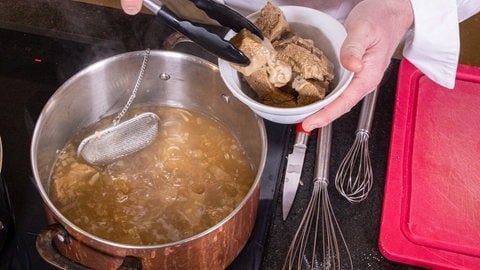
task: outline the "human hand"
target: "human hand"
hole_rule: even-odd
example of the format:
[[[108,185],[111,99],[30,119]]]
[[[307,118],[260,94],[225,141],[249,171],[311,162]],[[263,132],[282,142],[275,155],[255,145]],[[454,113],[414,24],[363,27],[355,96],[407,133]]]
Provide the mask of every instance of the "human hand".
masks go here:
[[[308,131],[317,128],[323,127],[349,111],[370,92],[374,90],[381,80],[385,71],[389,65],[392,56],[405,33],[413,25],[413,11],[409,0],[364,0],[355,6],[347,17],[344,24],[346,29],[347,35],[340,52],[340,61],[345,68],[355,73],[351,82],[343,93],[334,101],[321,110],[306,118],[303,122],[303,128]]]
[[[121,6],[123,10],[126,14],[133,15],[134,15],[140,12],[141,8],[142,8],[143,0],[121,0]]]

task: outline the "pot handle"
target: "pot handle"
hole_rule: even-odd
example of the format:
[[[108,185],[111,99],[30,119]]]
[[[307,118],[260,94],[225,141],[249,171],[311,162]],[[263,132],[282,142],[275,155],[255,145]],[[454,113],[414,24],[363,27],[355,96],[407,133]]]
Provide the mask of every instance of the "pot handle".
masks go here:
[[[54,244],[54,238],[56,237],[66,244],[69,244],[70,240],[68,232],[59,224],[57,223],[48,226],[48,227],[40,232],[36,239],[36,247],[37,251],[43,259],[52,265],[59,269],[70,270],[89,270],[90,268],[82,265],[71,260],[65,257],[59,253]],[[122,264],[117,270],[141,270],[142,268],[140,260],[134,257],[130,256],[126,256]]]
[[[162,49],[169,50],[173,50],[178,44],[185,43],[194,43],[192,40],[180,33],[175,31],[166,38],[162,44]]]
[[[175,49],[176,46],[183,43],[191,43],[191,44],[199,49],[197,52],[202,55],[198,55],[189,51],[188,54],[194,55],[202,58],[216,65],[218,65],[218,57],[217,57],[196,44],[196,43],[184,35],[178,32],[174,32],[168,36],[167,37],[163,42],[161,46],[161,49],[169,51],[183,51],[180,49]]]
[[[57,268],[61,269],[84,270],[89,269],[89,268],[72,261],[60,254],[54,245],[53,241],[56,236],[63,242],[68,244],[70,240],[69,241],[69,236],[65,229],[61,225],[57,224],[53,224],[48,226],[48,227],[40,232],[36,239],[36,247],[37,251],[43,259],[49,263]]]

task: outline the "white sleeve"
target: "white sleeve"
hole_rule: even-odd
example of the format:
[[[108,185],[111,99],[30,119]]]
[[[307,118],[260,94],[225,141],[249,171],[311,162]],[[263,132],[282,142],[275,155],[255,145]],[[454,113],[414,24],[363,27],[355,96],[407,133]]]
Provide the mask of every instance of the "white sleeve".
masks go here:
[[[466,19],[474,15],[479,12],[480,12],[480,1],[478,0],[457,0],[458,16],[459,22],[461,22]]]
[[[418,68],[430,78],[439,84],[450,89],[454,87],[459,55],[460,44],[459,31],[459,22],[477,13],[480,9],[480,1],[476,0],[411,0],[414,14],[414,27],[406,35],[405,44],[403,55]]]

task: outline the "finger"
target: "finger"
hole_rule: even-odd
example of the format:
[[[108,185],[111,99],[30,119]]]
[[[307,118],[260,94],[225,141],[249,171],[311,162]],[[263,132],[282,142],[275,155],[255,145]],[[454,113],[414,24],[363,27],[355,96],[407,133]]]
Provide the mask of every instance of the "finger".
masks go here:
[[[134,15],[140,12],[143,2],[142,0],[121,0],[121,6],[125,13],[130,15]]]
[[[373,31],[369,24],[364,21],[360,23],[356,22],[355,17],[346,22],[345,26],[347,33],[347,35],[342,45],[340,52],[340,60],[343,66],[347,69],[353,72],[360,72],[363,68],[363,64],[362,60],[364,55],[367,50],[372,44],[372,35]]]
[[[332,122],[344,114],[348,112],[368,93],[366,92],[356,91],[355,88],[354,82],[352,79],[352,84],[336,99],[331,103],[319,111],[308,117],[303,121],[303,127],[306,131],[310,131],[316,128],[320,128]]]
[[[320,128],[330,123],[344,114],[348,112],[370,92],[378,85],[386,68],[378,62],[371,63],[370,55],[367,54],[365,58],[365,70],[355,74],[350,83],[342,94],[336,99],[321,110],[306,118],[303,122],[303,128],[308,131],[310,131],[316,128]]]

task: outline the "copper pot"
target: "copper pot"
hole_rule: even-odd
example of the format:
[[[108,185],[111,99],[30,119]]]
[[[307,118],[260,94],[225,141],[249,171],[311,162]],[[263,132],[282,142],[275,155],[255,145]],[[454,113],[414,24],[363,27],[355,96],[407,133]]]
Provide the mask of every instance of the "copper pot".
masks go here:
[[[138,93],[134,104],[151,105],[165,105],[181,107],[204,113],[223,123],[242,144],[256,174],[256,178],[250,190],[238,207],[226,218],[213,227],[195,236],[173,243],[151,246],[136,246],[117,243],[102,239],[83,230],[65,218],[49,199],[50,174],[59,150],[83,128],[121,109],[130,92],[131,86],[135,84],[136,77],[143,58],[143,51],[122,54],[103,60],[88,67],[76,74],[59,88],[46,104],[35,127],[31,150],[32,165],[36,183],[45,205],[50,226],[40,233],[37,239],[37,250],[43,258],[56,267],[67,269],[87,267],[97,269],[135,268],[142,269],[224,269],[231,263],[245,245],[254,226],[258,203],[260,180],[266,157],[266,134],[263,121],[247,107],[230,95],[219,75],[218,67],[198,57],[180,53],[163,51],[152,51],[141,89]]]

